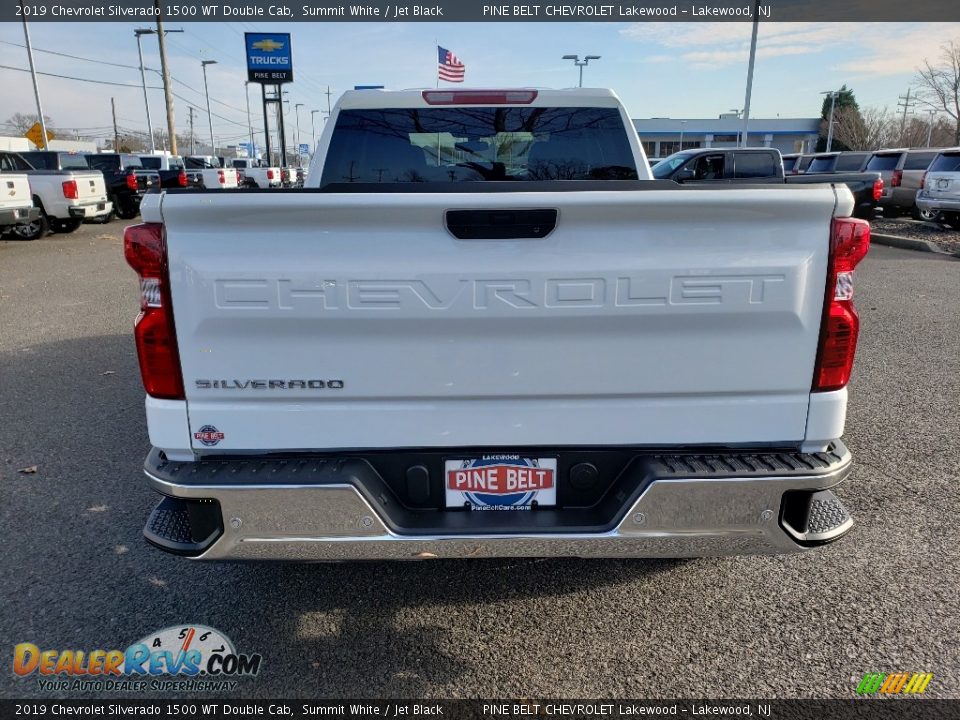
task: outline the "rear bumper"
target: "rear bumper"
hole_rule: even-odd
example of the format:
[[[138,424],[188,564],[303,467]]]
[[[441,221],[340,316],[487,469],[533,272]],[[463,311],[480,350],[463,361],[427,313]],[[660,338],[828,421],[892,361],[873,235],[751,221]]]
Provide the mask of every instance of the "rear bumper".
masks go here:
[[[113,204],[111,201],[104,200],[96,202],[82,205],[69,206],[68,211],[71,218],[80,219],[95,218],[107,215],[113,210]]]
[[[938,198],[927,196],[922,193],[918,193],[916,197],[916,206],[922,210],[931,211],[960,212],[960,199],[954,199]]]
[[[204,560],[276,560],[321,561],[489,557],[685,557],[789,553],[840,539],[854,523],[830,490],[850,472],[851,456],[839,440],[823,453],[638,454],[597,505],[582,515],[596,519],[604,508],[610,513],[595,526],[568,521],[577,511],[563,509],[497,513],[433,510],[412,512],[402,506],[367,460],[345,456],[266,459],[251,457],[184,463],[167,461],[156,448],[147,458],[144,471],[152,488],[166,497],[146,522],[145,537],[159,548]]]
[[[0,227],[5,227],[20,224],[30,223],[36,221],[40,215],[40,211],[38,207],[29,207],[10,209],[0,209]]]

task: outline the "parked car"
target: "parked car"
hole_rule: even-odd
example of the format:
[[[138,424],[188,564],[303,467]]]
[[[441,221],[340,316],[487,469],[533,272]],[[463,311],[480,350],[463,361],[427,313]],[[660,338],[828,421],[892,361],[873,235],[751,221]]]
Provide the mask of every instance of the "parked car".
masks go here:
[[[231,158],[230,165],[241,173],[240,184],[245,187],[281,187],[281,168],[268,166],[265,162],[258,159],[244,158]]]
[[[664,159],[651,170],[657,179],[666,179],[685,184],[718,183],[737,184],[780,183],[792,184],[841,183],[851,191],[855,200],[854,217],[869,219],[873,217],[882,188],[882,182],[878,173],[853,173],[843,172],[815,173],[808,171],[801,175],[785,175],[781,156],[778,150],[771,148],[701,148],[679,152]]]
[[[156,171],[160,179],[160,188],[200,187],[199,181],[191,181],[186,172],[183,157],[162,153],[156,154],[139,155],[144,167],[148,170]]]
[[[939,152],[923,176],[921,187],[916,196],[915,201],[919,211],[934,217],[938,214],[942,214],[944,221],[955,227],[960,227],[960,148],[951,148]]]
[[[920,189],[923,176],[939,153],[939,149],[923,148],[891,153],[877,153],[884,156],[882,164],[887,165],[890,157],[896,156],[898,161],[890,173],[890,183],[885,185],[879,204],[885,216],[892,217],[910,213],[915,219],[934,220],[938,214],[921,211],[916,204],[916,196]]]
[[[19,153],[0,151],[0,161],[19,172],[25,172],[28,177],[34,204],[41,211],[34,221],[16,226],[10,231],[20,239],[34,239],[43,236],[49,228],[55,232],[69,233],[75,231],[85,219],[108,219],[114,207],[108,197],[102,174],[96,170],[79,167],[64,168],[65,154],[52,151],[42,151],[30,154],[42,168],[36,167]]]
[[[785,174],[790,175],[800,174],[804,173],[812,160],[812,154],[789,153],[781,155],[784,166]]]
[[[806,173],[860,172],[864,170],[867,163],[871,157],[871,152],[859,152],[846,151],[842,152],[818,153],[810,156],[810,161],[805,169]]]
[[[125,230],[125,256],[142,282],[134,339],[140,359],[151,448],[144,465],[147,483],[161,495],[143,530],[156,548],[202,560],[333,560],[556,556],[601,557],[687,556],[795,552],[840,539],[854,523],[834,492],[851,468],[851,455],[841,440],[859,323],[853,303],[854,269],[869,249],[869,223],[851,217],[852,193],[841,183],[685,186],[653,179],[626,109],[610,90],[440,90],[346,92],[336,104],[311,167],[306,192],[227,193],[210,191],[150,193],[143,201],[143,223]],[[436,146],[418,144],[420,132],[440,140]],[[497,143],[499,135],[527,137],[520,143]]]
[[[90,166],[101,171],[105,180],[108,193],[114,205],[117,216],[122,219],[131,219],[139,213],[140,202],[145,193],[160,186],[160,179],[158,173],[145,168],[139,156],[125,153],[98,153],[85,155]]]
[[[229,189],[239,187],[239,172],[233,168],[224,168],[220,163],[220,159],[215,156],[186,156],[184,160],[188,175],[199,179],[205,189]]]
[[[8,158],[0,157],[0,219],[0,236],[16,226],[35,223],[39,219],[40,211],[34,204],[28,177],[25,172],[17,171]]]

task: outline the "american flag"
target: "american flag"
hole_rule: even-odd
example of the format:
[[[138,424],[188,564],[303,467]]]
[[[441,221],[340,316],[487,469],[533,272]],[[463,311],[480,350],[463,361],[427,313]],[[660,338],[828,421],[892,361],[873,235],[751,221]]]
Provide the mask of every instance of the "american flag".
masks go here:
[[[438,46],[438,78],[445,81],[463,83],[465,76],[465,65],[453,53],[446,49]]]

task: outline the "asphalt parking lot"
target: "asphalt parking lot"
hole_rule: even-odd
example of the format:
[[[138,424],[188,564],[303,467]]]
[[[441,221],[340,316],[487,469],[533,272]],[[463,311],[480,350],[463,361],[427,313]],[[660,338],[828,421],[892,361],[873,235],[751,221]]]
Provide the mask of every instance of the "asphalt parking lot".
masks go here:
[[[845,436],[857,466],[840,493],[858,525],[840,544],[801,555],[672,561],[485,561],[328,565],[198,564],[147,547],[140,530],[156,499],[140,475],[148,443],[131,326],[137,307],[135,274],[123,263],[120,221],[30,243],[0,241],[0,585],[3,597],[0,630],[0,696],[57,697],[9,671],[14,644],[31,641],[44,648],[124,648],[154,630],[184,623],[203,623],[225,632],[242,652],[263,654],[263,669],[232,696],[256,697],[851,697],[864,672],[933,672],[926,696],[960,698],[960,441],[960,260],[876,246],[858,271],[857,300],[863,327]]]

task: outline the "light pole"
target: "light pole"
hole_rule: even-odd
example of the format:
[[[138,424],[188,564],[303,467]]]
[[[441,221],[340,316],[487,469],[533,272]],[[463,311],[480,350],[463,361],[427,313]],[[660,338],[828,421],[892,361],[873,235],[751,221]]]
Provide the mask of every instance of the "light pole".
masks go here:
[[[826,152],[831,152],[833,135],[834,114],[836,98],[839,94],[839,91],[831,90],[833,91],[824,91],[819,94],[821,94],[830,96],[831,100],[831,104],[828,125],[828,133],[826,147]]]
[[[682,151],[683,149],[683,140],[685,127],[687,120],[681,120],[680,123],[681,126],[679,148],[677,150]]]
[[[926,145],[929,148],[931,145],[932,135],[933,119],[937,112],[936,110],[930,109],[926,111],[929,115],[928,128],[928,133]]]
[[[311,154],[316,152],[316,148],[315,123],[315,114],[319,112],[318,110],[311,110],[311,127],[312,135]]]
[[[38,121],[41,127],[42,139],[42,145],[37,145],[42,149],[47,149],[47,131],[42,106],[32,47],[23,0],[20,1],[21,14],[23,18],[23,25],[25,41],[29,62],[38,113]]]
[[[202,60],[201,62],[203,71],[205,92],[208,117],[208,122],[211,146],[211,154],[215,156],[215,143],[212,125],[212,117],[211,113],[207,79],[206,66],[218,63],[214,60]]]
[[[583,61],[581,61],[578,55],[563,55],[562,59],[572,60],[579,69],[579,84],[578,86],[582,88],[583,84],[583,68],[588,65],[590,60],[600,60],[602,56],[590,55],[585,56]]]
[[[250,113],[249,96],[248,91],[249,81],[244,81],[245,89],[246,106],[248,125],[250,148],[250,157],[252,160],[255,156],[255,150],[254,137]]]
[[[139,28],[134,30],[137,42],[140,68],[148,128],[148,132],[150,139],[150,150],[152,154],[156,152],[154,136],[153,137],[152,125],[146,85],[141,40],[142,35],[151,35],[156,34],[155,30],[147,28]]]
[[[300,144],[299,111],[299,107],[303,106],[303,103],[296,103],[295,106],[296,128],[296,137],[297,149],[298,167],[302,165],[302,159],[300,151]]]
[[[749,117],[750,112],[753,78],[755,62],[760,9],[760,0],[756,0],[753,12],[753,21],[750,50],[749,55],[747,80],[743,113],[743,119],[740,146],[745,148],[747,145]]]

